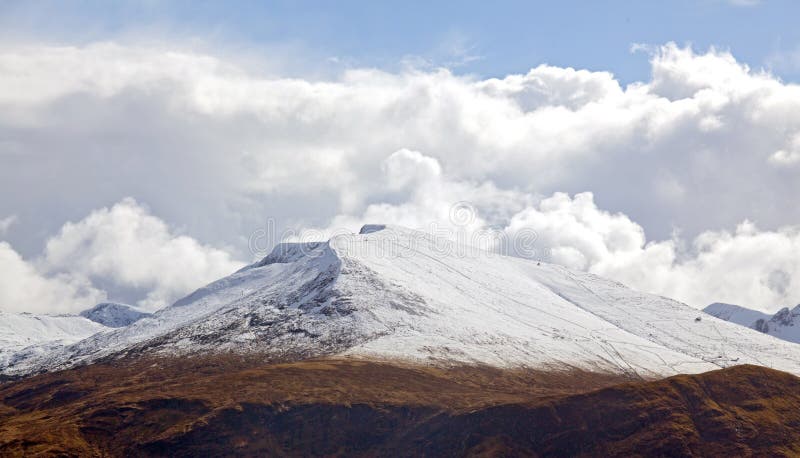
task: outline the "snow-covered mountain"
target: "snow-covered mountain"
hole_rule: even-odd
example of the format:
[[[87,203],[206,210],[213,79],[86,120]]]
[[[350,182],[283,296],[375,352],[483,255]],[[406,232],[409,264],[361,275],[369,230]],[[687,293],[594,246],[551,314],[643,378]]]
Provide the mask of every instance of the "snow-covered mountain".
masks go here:
[[[753,327],[754,323],[759,320],[769,320],[772,315],[737,305],[724,303],[713,303],[703,309],[704,312],[720,319],[748,327]]]
[[[90,320],[108,327],[117,328],[127,326],[143,318],[152,314],[138,310],[130,305],[112,302],[106,302],[98,304],[90,309],[81,312],[80,316],[84,317]]]
[[[40,355],[15,360],[0,370],[8,375],[65,367],[106,357],[199,354],[228,351],[255,353],[272,360],[292,360],[317,356],[333,356],[414,361],[435,364],[473,363],[504,367],[520,366],[556,369],[577,368],[652,376],[679,373],[695,373],[741,363],[761,364],[800,375],[800,347],[707,315],[675,300],[634,291],[619,283],[555,265],[502,256],[469,248],[402,227],[366,226],[360,234],[340,235],[326,242],[278,245],[267,258],[198,290],[170,306],[125,327],[95,335],[74,344]]]
[[[800,343],[800,304],[791,309],[784,307],[773,315],[748,309],[744,307],[727,304],[710,304],[704,311],[719,318],[729,321],[790,342]]]
[[[14,364],[18,361],[32,358],[41,355],[58,348],[71,344],[108,329],[107,327],[80,316],[64,315],[53,316],[45,315],[36,315],[28,313],[10,313],[0,311],[0,368]]]

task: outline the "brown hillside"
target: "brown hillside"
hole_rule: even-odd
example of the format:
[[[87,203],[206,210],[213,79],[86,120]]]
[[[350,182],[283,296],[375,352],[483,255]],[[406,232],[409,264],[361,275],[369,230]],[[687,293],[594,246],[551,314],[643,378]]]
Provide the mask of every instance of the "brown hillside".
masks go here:
[[[800,379],[791,375],[756,366],[741,366],[694,376],[680,376],[658,381],[626,381],[617,376],[578,372],[505,371],[480,367],[437,368],[352,360],[321,360],[269,365],[233,357],[208,359],[165,359],[95,365],[0,385],[0,455],[133,456],[307,455],[376,456],[795,456],[800,455]]]

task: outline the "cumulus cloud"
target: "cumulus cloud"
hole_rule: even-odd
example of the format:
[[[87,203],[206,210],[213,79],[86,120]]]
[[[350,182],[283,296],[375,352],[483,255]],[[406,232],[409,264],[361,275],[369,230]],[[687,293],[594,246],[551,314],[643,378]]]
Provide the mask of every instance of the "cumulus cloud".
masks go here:
[[[787,235],[800,220],[797,137],[800,133],[800,87],[738,62],[731,53],[714,49],[702,52],[672,44],[650,48],[651,79],[624,86],[609,72],[538,65],[527,73],[487,79],[457,75],[446,69],[406,69],[397,73],[355,67],[327,80],[266,74],[219,56],[169,47],[97,43],[84,46],[1,45],[0,55],[0,214],[20,216],[8,240],[24,258],[35,258],[49,235],[107,203],[130,195],[151,205],[161,217],[213,246],[231,246],[229,260],[197,241],[199,251],[225,265],[248,258],[248,235],[269,217],[281,228],[352,226],[363,219],[393,221],[416,227],[448,219],[453,202],[469,201],[475,208],[474,228],[539,227],[541,238],[552,232],[553,253],[561,262],[630,279],[634,270],[611,269],[608,259],[659,260],[672,271],[703,254],[692,242],[712,233],[738,246],[750,239],[732,229],[745,220],[759,222],[758,234]],[[152,290],[147,305],[165,300],[190,282],[176,273],[173,289],[142,273],[140,267],[110,267],[108,259],[92,251],[76,269],[95,283],[111,282],[127,288]],[[770,270],[771,258],[764,256],[758,263],[771,279],[758,284],[781,285],[788,301],[798,278],[788,266]],[[72,269],[55,241],[44,256],[48,275]],[[674,292],[695,301],[669,281],[698,284],[673,273],[672,280],[646,285],[643,280],[627,280],[660,292]],[[67,231],[58,236],[64,253],[80,255],[81,234]],[[757,306],[772,307],[767,289],[758,294],[741,290],[741,303],[759,297]],[[685,254],[671,235],[678,228],[692,248]],[[94,234],[92,224],[74,223],[81,231]],[[207,268],[197,278],[222,272]],[[169,264],[156,255],[156,266]],[[560,233],[546,228],[569,227]]]
[[[162,221],[133,199],[127,198],[109,208],[98,209],[80,221],[66,223],[57,234],[48,240],[43,254],[34,260],[24,260],[7,242],[0,242],[0,310],[45,313],[76,313],[108,298],[109,292],[126,291],[135,293],[130,297],[139,297],[138,306],[152,310],[165,306],[194,289],[228,274],[243,266],[225,251],[202,244],[188,236],[177,234]]]
[[[598,208],[589,192],[572,197],[558,193],[515,215],[506,229],[512,238],[522,228],[533,229],[538,236],[537,243],[548,250],[551,261],[619,280],[635,288],[675,298],[700,308],[715,301],[744,304],[773,311],[777,306],[794,304],[800,300],[800,226],[789,226],[773,231],[761,231],[752,222],[746,221],[738,225],[734,231],[707,231],[696,237],[687,249],[680,238],[647,242],[643,228],[622,214],[613,214]]]
[[[50,273],[66,272],[104,283],[146,291],[146,297],[139,301],[139,305],[147,309],[155,309],[165,306],[194,289],[228,274],[242,267],[243,263],[233,260],[226,251],[204,245],[190,237],[173,233],[164,221],[152,215],[134,200],[129,198],[112,206],[94,211],[84,219],[75,223],[66,223],[57,235],[48,240],[42,261],[43,268]]]
[[[518,231],[531,228],[537,235],[537,243],[548,250],[548,256],[552,262],[587,271],[602,262],[611,259],[616,259],[632,251],[641,249],[645,242],[645,237],[643,229],[623,214],[611,214],[596,207],[592,193],[587,192],[575,195],[574,199],[563,193],[557,193],[540,201],[536,206],[529,207],[513,215],[505,230],[513,238]]]

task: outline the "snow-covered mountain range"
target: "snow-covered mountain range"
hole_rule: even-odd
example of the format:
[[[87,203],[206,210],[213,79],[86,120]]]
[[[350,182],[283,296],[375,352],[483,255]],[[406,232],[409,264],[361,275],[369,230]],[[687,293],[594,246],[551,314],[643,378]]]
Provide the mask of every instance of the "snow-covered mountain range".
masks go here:
[[[716,303],[710,305],[703,310],[707,313],[721,319],[744,326],[789,342],[800,343],[800,304],[791,309],[784,307],[773,315],[749,309],[738,305]]]
[[[631,290],[620,283],[555,265],[496,255],[401,227],[365,226],[360,234],[340,235],[323,242],[278,245],[268,257],[200,289],[172,305],[121,328],[104,330],[79,341],[35,354],[16,355],[0,366],[0,374],[17,375],[68,367],[105,358],[144,355],[179,355],[233,352],[258,354],[269,360],[296,360],[320,355],[443,364],[465,363],[507,367],[521,366],[548,369],[576,368],[653,377],[677,373],[696,373],[737,364],[758,364],[800,374],[800,346],[715,318],[674,300]]]

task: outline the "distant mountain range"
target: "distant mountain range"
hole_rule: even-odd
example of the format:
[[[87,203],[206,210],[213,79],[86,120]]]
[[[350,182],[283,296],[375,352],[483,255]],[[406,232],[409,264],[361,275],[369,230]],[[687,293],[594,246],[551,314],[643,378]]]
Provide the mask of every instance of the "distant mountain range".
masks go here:
[[[800,304],[791,309],[784,307],[773,315],[753,310],[737,305],[721,303],[715,303],[706,307],[703,311],[717,318],[744,326],[789,342],[800,343]]]

